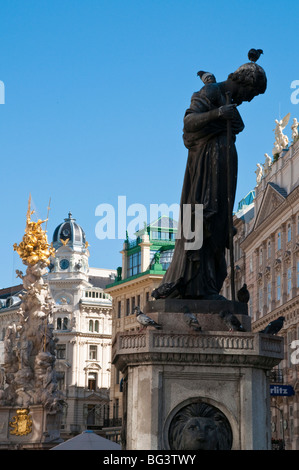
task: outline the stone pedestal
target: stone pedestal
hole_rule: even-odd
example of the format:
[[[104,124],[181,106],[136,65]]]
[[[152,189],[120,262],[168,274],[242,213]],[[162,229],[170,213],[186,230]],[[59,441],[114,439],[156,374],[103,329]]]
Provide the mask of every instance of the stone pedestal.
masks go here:
[[[246,307],[238,302],[218,301],[217,302],[174,300],[149,302],[143,311],[163,326],[160,331],[150,327],[140,332],[124,333],[118,334],[113,349],[113,362],[124,375],[124,427],[123,434],[126,450],[196,450],[198,436],[194,436],[195,422],[197,427],[206,426],[207,431],[200,431],[200,448],[248,450],[263,450],[270,449],[271,439],[270,416],[270,396],[268,373],[283,357],[283,338],[251,332],[251,326]],[[247,331],[243,332],[229,331],[217,313],[224,309],[233,310]],[[185,323],[182,308],[185,304],[196,314],[203,331],[194,331]]]
[[[16,407],[0,406],[0,450],[46,450],[64,441],[60,437],[60,428],[61,414],[60,412],[52,414],[45,410],[43,406],[37,405],[33,405],[26,409],[22,409]],[[21,409],[23,413],[19,413]]]

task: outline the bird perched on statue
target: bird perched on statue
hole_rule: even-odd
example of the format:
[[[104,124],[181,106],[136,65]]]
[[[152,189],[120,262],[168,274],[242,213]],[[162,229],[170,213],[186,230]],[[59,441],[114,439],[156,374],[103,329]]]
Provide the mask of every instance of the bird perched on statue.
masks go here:
[[[141,311],[139,306],[136,306],[134,310],[136,312],[137,320],[143,327],[144,328],[149,326],[153,326],[157,329],[161,329],[162,327],[152,319]]]
[[[197,76],[199,76],[200,77],[202,81],[205,85],[211,83],[216,83],[216,79],[214,75],[215,74],[213,74],[209,72],[199,71],[198,73],[197,71]]]
[[[237,297],[239,301],[239,302],[244,303],[248,303],[250,298],[250,295],[248,290],[247,289],[247,285],[244,283],[242,287],[241,287],[237,293]]]
[[[263,50],[259,49],[250,49],[248,53],[248,57],[251,62],[256,62],[259,58],[262,53],[263,55]]]
[[[265,329],[260,331],[260,333],[263,333],[272,335],[276,335],[282,328],[284,324],[285,318],[284,316],[280,316],[280,317],[273,321],[269,323]]]
[[[152,291],[151,296],[157,300],[159,299],[163,299],[171,296],[174,292],[180,293],[183,288],[183,283],[181,278],[177,281],[168,283],[165,283],[161,285]]]
[[[183,310],[184,316],[184,320],[189,327],[196,331],[201,331],[201,327],[200,326],[197,318],[195,314],[191,313],[189,308],[186,306],[184,306]]]
[[[230,331],[242,331],[244,332],[245,330],[241,323],[235,315],[228,311],[221,311],[219,314],[219,316],[224,322],[226,324]]]

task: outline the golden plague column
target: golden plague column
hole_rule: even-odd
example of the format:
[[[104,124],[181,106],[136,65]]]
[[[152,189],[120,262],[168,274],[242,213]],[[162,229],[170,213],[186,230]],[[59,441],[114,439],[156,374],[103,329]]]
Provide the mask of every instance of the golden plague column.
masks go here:
[[[0,389],[0,421],[4,422],[1,412],[5,408],[10,408],[7,418],[7,434],[9,443],[15,443],[15,439],[24,439],[24,433],[15,430],[25,429],[27,448],[35,445],[35,441],[40,442],[56,442],[60,440],[60,422],[63,405],[63,399],[58,389],[55,371],[55,354],[56,342],[53,335],[52,310],[54,305],[48,285],[44,278],[47,271],[50,256],[55,256],[54,249],[49,245],[46,232],[42,225],[49,219],[32,221],[31,198],[29,198],[25,232],[22,240],[18,245],[14,243],[14,250],[18,253],[27,269],[25,274],[17,270],[17,276],[23,280],[23,292],[21,296],[21,304],[18,312],[18,322],[10,325],[7,329],[4,341],[4,361],[2,385]],[[21,425],[23,419],[33,424],[25,427]],[[5,448],[1,438],[5,436],[0,435],[0,449]]]

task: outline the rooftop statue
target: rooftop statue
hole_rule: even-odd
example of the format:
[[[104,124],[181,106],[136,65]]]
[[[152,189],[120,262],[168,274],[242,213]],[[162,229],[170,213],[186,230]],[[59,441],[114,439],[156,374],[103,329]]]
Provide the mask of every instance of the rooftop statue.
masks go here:
[[[257,163],[257,168],[255,172],[256,174],[256,183],[258,186],[261,182],[263,175],[263,168],[261,164],[259,163]]]
[[[272,160],[270,156],[266,153],[264,154],[265,158],[265,163],[263,165],[263,171],[266,176],[269,172],[271,168],[272,162]]]
[[[293,124],[291,125],[292,133],[292,140],[295,142],[298,138],[298,128],[299,124],[298,123],[297,118],[293,118]]]
[[[289,121],[290,116],[290,112],[281,120],[275,120],[276,125],[274,130],[275,134],[275,138],[274,147],[272,151],[273,156],[274,155],[278,153],[279,153],[288,146],[289,140],[287,136],[283,134],[283,130],[287,125]]]
[[[225,255],[225,249],[232,246],[232,213],[237,181],[237,154],[235,145],[236,135],[244,130],[244,124],[237,107],[245,101],[249,102],[256,96],[265,92],[267,85],[266,74],[261,67],[252,61],[241,66],[224,81],[208,83],[192,95],[190,107],[185,111],[183,135],[184,144],[188,150],[188,156],[180,202],[180,222],[182,228],[183,206],[187,205],[191,206],[191,226],[195,227],[194,213],[196,205],[203,205],[203,242],[201,248],[195,250],[185,249],[186,240],[183,233],[177,240],[172,261],[159,287],[152,292],[152,296],[157,299],[166,297],[200,299],[224,299],[219,293],[227,274]]]

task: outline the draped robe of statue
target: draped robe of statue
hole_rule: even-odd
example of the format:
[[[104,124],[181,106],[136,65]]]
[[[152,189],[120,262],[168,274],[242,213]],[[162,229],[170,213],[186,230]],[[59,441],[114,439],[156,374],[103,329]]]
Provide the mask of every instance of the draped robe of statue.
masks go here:
[[[215,299],[223,298],[219,294],[227,274],[225,255],[225,249],[228,245],[228,218],[227,147],[227,119],[219,118],[203,122],[197,127],[195,132],[188,132],[185,124],[183,136],[184,143],[188,151],[188,159],[186,167],[180,203],[181,227],[182,231],[183,204],[202,204],[203,208],[203,243],[201,248],[197,250],[185,250],[186,240],[181,232],[181,238],[177,240],[172,261],[163,279],[159,289],[169,283],[175,283],[177,287],[164,297]],[[220,107],[226,104],[225,90],[221,83],[213,83],[205,86],[198,92],[194,93],[191,99],[191,104],[185,113],[185,117],[192,113],[204,113]],[[237,177],[237,154],[235,146],[235,135],[244,130],[244,124],[237,109],[235,109],[231,125],[230,159],[231,185],[231,199],[233,204],[235,196]],[[194,219],[191,227],[194,231]]]

